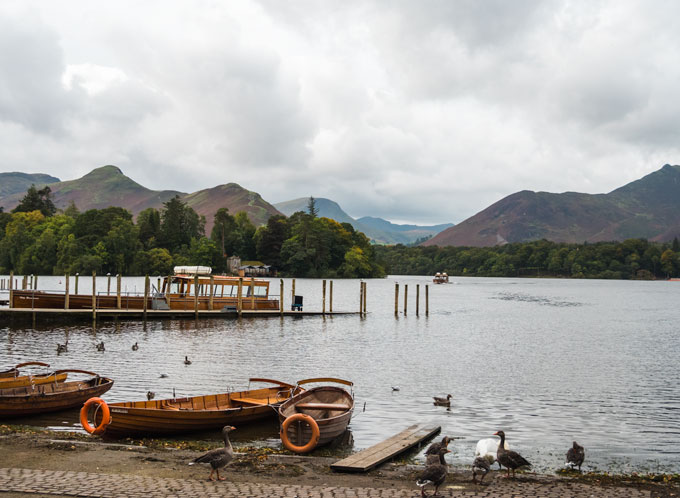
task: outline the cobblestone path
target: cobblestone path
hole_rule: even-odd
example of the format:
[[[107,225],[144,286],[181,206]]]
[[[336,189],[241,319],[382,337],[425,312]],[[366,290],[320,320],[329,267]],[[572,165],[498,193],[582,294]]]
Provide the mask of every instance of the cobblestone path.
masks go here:
[[[186,497],[265,497],[274,498],[283,497],[316,498],[339,497],[366,498],[420,497],[419,488],[360,488],[299,485],[283,485],[252,483],[217,482],[151,477],[142,477],[126,474],[106,474],[66,471],[57,471],[2,468],[0,472],[0,498],[2,491],[84,497],[131,497],[135,498]],[[632,488],[593,486],[579,483],[559,482],[548,483],[500,480],[474,489],[458,489],[454,483],[439,490],[439,495],[446,497],[549,498],[591,498],[627,498],[650,497],[649,491]]]

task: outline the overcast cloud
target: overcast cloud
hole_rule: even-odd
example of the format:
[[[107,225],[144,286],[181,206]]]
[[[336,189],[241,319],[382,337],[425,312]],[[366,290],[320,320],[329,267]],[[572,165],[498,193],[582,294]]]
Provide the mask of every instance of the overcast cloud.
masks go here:
[[[661,1],[406,0],[378,1],[137,1],[5,1],[0,4],[0,170],[52,174],[64,180],[75,179],[102,165],[113,164],[144,187],[191,192],[231,181],[258,192],[271,203],[312,195],[336,200],[351,216],[379,216],[393,221],[426,224],[462,221],[505,196],[520,190],[605,193],[660,168],[664,163],[680,164],[680,33],[673,24],[680,16],[680,3]]]

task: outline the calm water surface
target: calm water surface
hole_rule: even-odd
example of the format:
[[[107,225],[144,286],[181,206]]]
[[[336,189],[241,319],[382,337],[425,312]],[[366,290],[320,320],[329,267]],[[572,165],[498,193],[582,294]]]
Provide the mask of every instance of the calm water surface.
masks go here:
[[[248,377],[269,377],[288,381],[317,376],[334,376],[354,380],[357,409],[351,424],[355,450],[366,448],[414,423],[441,424],[443,433],[457,437],[450,460],[458,466],[470,464],[477,440],[503,428],[513,449],[519,450],[540,472],[558,469],[573,439],[586,447],[586,467],[591,470],[680,472],[680,338],[680,282],[649,282],[531,279],[455,278],[447,285],[433,285],[427,277],[392,277],[368,282],[368,317],[353,316],[183,321],[101,323],[97,326],[44,326],[14,329],[0,323],[0,367],[40,358],[58,368],[90,368],[115,379],[115,387],[104,396],[111,401],[143,399],[149,389],[159,397],[194,395],[248,387]],[[338,280],[334,282],[334,309],[356,311],[359,303],[359,280]],[[304,296],[306,309],[321,309],[321,280],[297,280],[297,293]],[[240,440],[260,439],[259,444],[278,444],[275,425],[241,431]],[[72,429],[77,417],[62,413],[25,422]],[[394,316],[394,282],[400,282],[400,312],[403,308],[403,285],[409,284],[409,315]],[[63,289],[62,278],[40,276],[41,289]],[[453,394],[451,410],[432,405],[432,395]],[[424,284],[429,284],[430,316],[424,317]],[[143,280],[128,278],[123,285],[130,290],[143,288]],[[415,314],[415,284],[421,285],[420,317]],[[56,356],[56,345],[69,338],[69,353]],[[106,352],[96,351],[95,344],[104,340]],[[189,367],[183,364],[185,354],[193,361]],[[99,280],[99,290],[106,290],[106,280]],[[139,351],[130,349],[138,341]]]

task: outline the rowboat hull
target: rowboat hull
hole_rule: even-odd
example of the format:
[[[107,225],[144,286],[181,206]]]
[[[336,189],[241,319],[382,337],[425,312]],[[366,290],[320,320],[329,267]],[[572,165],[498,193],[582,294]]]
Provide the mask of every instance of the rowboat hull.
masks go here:
[[[58,411],[81,406],[90,397],[99,396],[108,391],[113,386],[113,380],[99,376],[83,381],[76,381],[55,383],[4,389],[0,389],[0,418],[5,418],[49,412]]]
[[[145,401],[108,403],[111,420],[103,435],[116,438],[133,435],[164,434],[175,434],[219,428],[229,425],[237,426],[276,417],[277,409],[281,402],[289,398],[296,388],[290,384],[271,380],[276,386],[259,389],[192,397]],[[250,379],[254,381],[262,379]]]
[[[282,404],[279,409],[279,420],[281,424],[289,417],[298,413],[304,413],[314,418],[319,428],[320,435],[317,446],[322,446],[331,442],[345,433],[350,422],[354,406],[353,396],[344,389],[334,386],[321,386],[309,389],[295,396]],[[297,446],[302,446],[312,438],[312,430],[308,425],[304,424],[291,424],[288,428],[287,434],[290,441]],[[326,406],[322,409],[302,408],[306,405],[311,406],[336,405],[338,409],[330,409]]]
[[[27,375],[20,375],[16,377],[4,377],[0,378],[0,389],[8,389],[36,385],[64,382],[66,379],[68,374],[64,373],[56,374]]]

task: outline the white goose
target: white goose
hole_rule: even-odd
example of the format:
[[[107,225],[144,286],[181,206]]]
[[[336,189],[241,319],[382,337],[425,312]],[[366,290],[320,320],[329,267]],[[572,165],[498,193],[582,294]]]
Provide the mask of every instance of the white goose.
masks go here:
[[[478,441],[475,452],[475,457],[481,457],[487,460],[491,464],[497,461],[497,452],[499,445],[500,441],[494,438],[486,438]],[[506,441],[504,445],[506,450],[510,449],[509,445]],[[500,468],[500,462],[499,465]]]

